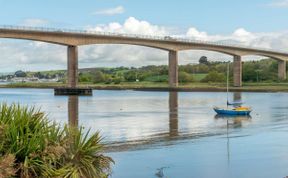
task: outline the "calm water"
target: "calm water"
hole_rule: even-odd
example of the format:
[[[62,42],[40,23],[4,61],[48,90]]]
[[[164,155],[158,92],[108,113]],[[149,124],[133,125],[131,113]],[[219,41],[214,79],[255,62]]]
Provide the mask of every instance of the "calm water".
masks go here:
[[[93,97],[81,97],[53,96],[53,90],[47,89],[0,89],[0,100],[10,103],[17,102],[27,105],[35,105],[48,113],[50,118],[62,124],[81,125],[94,131],[100,130],[108,149],[107,153],[117,162],[113,168],[112,178],[155,178],[161,174],[157,169],[162,169],[163,177],[176,178],[206,178],[215,177],[224,178],[228,177],[237,178],[282,178],[288,175],[288,93],[231,93],[229,97],[233,99],[242,98],[248,105],[253,107],[252,117],[243,117],[227,118],[215,115],[211,107],[225,105],[226,93],[188,92],[151,92],[129,91],[93,91]]]

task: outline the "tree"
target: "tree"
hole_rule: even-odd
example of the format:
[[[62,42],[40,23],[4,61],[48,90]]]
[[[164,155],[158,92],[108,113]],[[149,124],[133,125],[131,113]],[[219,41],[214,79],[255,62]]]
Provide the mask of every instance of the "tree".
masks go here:
[[[198,64],[196,69],[197,73],[208,73],[210,69],[208,65],[203,64],[199,64],[199,66]]]
[[[100,71],[96,71],[93,75],[93,80],[92,78],[93,83],[98,83],[105,82],[105,78],[104,74]]]
[[[208,60],[206,56],[202,56],[201,58],[200,56],[199,63],[199,64],[203,64],[208,65],[209,64]]]
[[[224,82],[225,80],[225,75],[223,73],[219,73],[215,71],[212,71],[208,73],[205,77],[205,78],[202,79],[201,82]]]
[[[127,81],[131,82],[135,82],[137,78],[137,74],[136,70],[131,70],[129,71],[124,73],[124,79]]]
[[[122,78],[118,77],[115,77],[115,79],[114,77],[112,81],[115,83],[113,84],[120,84],[122,82]]]
[[[79,76],[79,80],[78,78],[79,82],[91,82],[92,81],[92,77],[91,74],[87,73],[80,73]]]
[[[17,77],[26,77],[28,75],[26,73],[20,70],[18,71],[16,71],[14,75]]]
[[[178,78],[180,83],[194,82],[192,81],[194,81],[193,76],[192,76],[185,72],[181,71],[180,73],[179,71],[179,74]]]
[[[44,75],[40,72],[36,72],[34,75],[34,77],[36,77],[40,79],[43,79],[44,77]]]

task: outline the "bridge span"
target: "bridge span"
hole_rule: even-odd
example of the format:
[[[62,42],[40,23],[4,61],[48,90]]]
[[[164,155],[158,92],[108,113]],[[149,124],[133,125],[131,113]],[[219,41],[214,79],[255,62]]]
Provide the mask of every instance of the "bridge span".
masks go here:
[[[255,48],[221,43],[215,42],[199,41],[181,38],[176,38],[168,36],[157,36],[137,35],[114,33],[87,31],[82,31],[61,29],[29,27],[7,26],[0,26],[0,38],[4,38],[21,39],[39,41],[67,46],[67,67],[68,87],[73,88],[77,88],[78,76],[78,46],[96,44],[125,44],[143,46],[164,50],[168,52],[169,78],[169,87],[178,87],[178,52],[186,50],[204,50],[213,51],[226,54],[233,56],[233,84],[237,87],[242,87],[242,64],[241,57],[248,55],[255,55],[269,57],[278,61],[278,76],[280,80],[286,79],[286,62],[288,59],[288,52],[278,51],[267,49]]]

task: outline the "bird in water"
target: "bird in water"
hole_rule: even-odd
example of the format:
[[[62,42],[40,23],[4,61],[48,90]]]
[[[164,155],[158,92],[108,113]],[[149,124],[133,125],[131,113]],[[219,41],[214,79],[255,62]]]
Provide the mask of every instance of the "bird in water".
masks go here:
[[[156,173],[155,174],[157,177],[162,178],[164,177],[164,174],[163,169],[168,168],[169,167],[160,167],[162,168],[158,168]]]

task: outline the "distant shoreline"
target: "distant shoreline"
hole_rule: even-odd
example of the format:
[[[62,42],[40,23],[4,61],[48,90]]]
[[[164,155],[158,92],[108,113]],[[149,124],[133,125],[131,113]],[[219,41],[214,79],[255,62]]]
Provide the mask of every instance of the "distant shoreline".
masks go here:
[[[135,84],[130,84],[110,85],[102,84],[89,84],[91,85],[84,84],[80,84],[78,88],[91,88],[97,90],[124,90],[147,91],[168,91],[191,92],[226,92],[226,88],[225,84],[206,84],[198,83],[186,85],[180,85],[179,87],[171,88],[167,86],[167,84],[154,84],[148,85],[150,84]],[[257,84],[253,83],[249,83],[244,85],[243,87],[230,87],[228,91],[235,92],[288,92],[288,83],[274,83],[276,84],[268,83]],[[59,83],[15,83],[17,84],[0,85],[0,88],[29,88],[50,89],[62,87],[65,87],[65,84]]]

